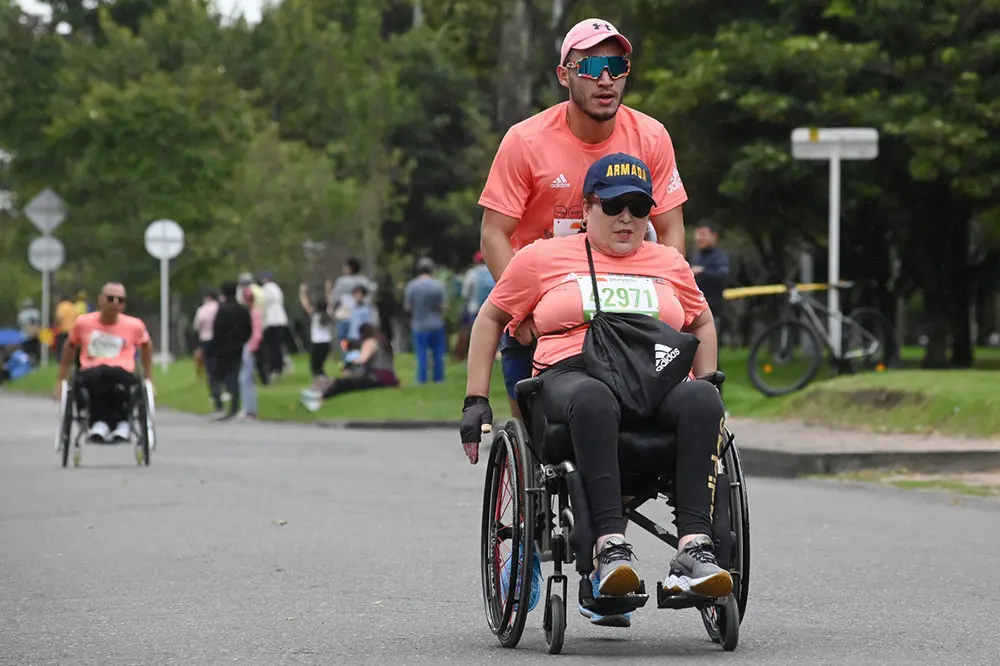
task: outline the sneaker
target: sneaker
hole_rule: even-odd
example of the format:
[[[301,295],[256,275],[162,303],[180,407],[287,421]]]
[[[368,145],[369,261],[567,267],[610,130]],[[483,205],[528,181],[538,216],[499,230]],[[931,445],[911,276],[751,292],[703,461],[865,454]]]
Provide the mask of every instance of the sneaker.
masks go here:
[[[693,539],[671,561],[668,576],[662,588],[671,595],[684,595],[722,598],[728,596],[733,590],[733,581],[729,572],[719,567],[711,538],[703,535]]]
[[[89,441],[93,443],[106,443],[110,441],[111,433],[110,429],[107,423],[98,421],[93,424],[90,429],[88,435]]]
[[[540,595],[542,583],[541,563],[539,558],[536,553],[533,558],[531,589],[529,597],[528,613],[534,610],[540,599]],[[507,593],[510,567],[512,558],[508,558],[504,564],[502,569],[500,578],[502,595],[506,597]],[[520,595],[519,587],[515,587],[515,594]]]
[[[125,421],[121,421],[116,426],[114,430],[111,434],[114,442],[127,442],[131,437],[131,431],[130,424]]]
[[[593,624],[597,626],[627,628],[631,626],[631,613],[604,616],[587,609],[580,604],[578,608],[581,615],[589,620]],[[599,587],[600,580],[596,571],[592,575],[591,579],[593,592],[595,599],[600,596]]]
[[[599,580],[598,591],[602,596],[624,596],[633,592],[639,587],[640,579],[632,564],[634,557],[632,546],[622,539],[615,537],[606,540],[598,556],[598,566],[597,571]]]
[[[319,410],[322,404],[323,399],[322,394],[320,391],[308,389],[301,390],[301,403],[311,412],[315,412]]]

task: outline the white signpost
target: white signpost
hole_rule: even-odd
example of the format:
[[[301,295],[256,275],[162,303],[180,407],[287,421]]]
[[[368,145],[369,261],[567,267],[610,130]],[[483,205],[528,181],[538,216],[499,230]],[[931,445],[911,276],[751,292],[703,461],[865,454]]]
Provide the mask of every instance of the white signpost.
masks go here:
[[[29,247],[29,263],[42,273],[42,329],[48,329],[50,325],[50,282],[51,272],[56,270],[63,264],[65,257],[64,249],[61,242],[49,235],[53,231],[65,220],[66,214],[65,204],[51,189],[47,188],[32,199],[25,207],[23,212],[34,225],[43,235],[33,240]],[[41,344],[41,362],[44,367],[48,362],[48,345]]]
[[[174,220],[163,219],[152,222],[146,229],[144,236],[144,244],[150,255],[160,260],[161,272],[161,347],[160,352],[161,366],[165,371],[168,366],[170,357],[169,350],[169,261],[179,255],[184,246],[184,231]]]
[[[878,131],[873,128],[797,128],[791,133],[792,154],[795,159],[806,160],[828,160],[830,167],[829,185],[828,282],[833,285],[840,281],[840,214],[841,192],[841,160],[872,160],[878,156]],[[828,294],[830,346],[838,357],[841,351],[841,331],[840,320],[835,316],[840,313],[839,290],[830,287]]]

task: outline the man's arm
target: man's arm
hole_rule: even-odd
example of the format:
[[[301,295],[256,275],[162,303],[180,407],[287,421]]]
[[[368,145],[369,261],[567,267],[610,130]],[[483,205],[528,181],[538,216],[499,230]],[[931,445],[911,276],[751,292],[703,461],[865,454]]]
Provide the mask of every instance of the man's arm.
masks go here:
[[[682,256],[686,256],[686,240],[683,216],[682,205],[678,205],[674,208],[650,218],[657,235],[658,244],[677,249]]]
[[[484,212],[481,228],[481,248],[484,260],[495,280],[499,280],[514,254],[510,239],[519,224],[519,220],[488,208]]]

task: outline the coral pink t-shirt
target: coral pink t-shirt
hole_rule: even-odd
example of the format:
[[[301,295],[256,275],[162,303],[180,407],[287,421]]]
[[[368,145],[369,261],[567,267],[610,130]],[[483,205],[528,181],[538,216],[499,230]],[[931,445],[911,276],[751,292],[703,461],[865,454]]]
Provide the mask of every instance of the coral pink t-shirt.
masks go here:
[[[538,239],[579,233],[582,216],[583,185],[587,169],[601,157],[620,152],[639,158],[649,166],[654,184],[653,198],[658,203],[650,215],[656,216],[683,204],[687,197],[676,163],[674,149],[668,132],[660,122],[649,116],[623,105],[619,107],[614,131],[607,140],[599,144],[585,144],[570,131],[566,119],[568,101],[556,105],[510,128],[501,142],[479,201],[480,205],[520,221],[511,240],[515,251]]]
[[[593,291],[585,244],[586,233],[573,236],[535,242],[517,252],[490,294],[489,301],[513,317],[508,328],[511,332],[531,313],[540,334],[534,356],[536,364],[543,367],[582,353],[587,326],[581,324],[589,320],[593,307],[591,295]],[[708,306],[689,265],[676,249],[645,241],[633,255],[626,257],[611,257],[592,250],[602,307],[606,311],[637,312],[654,316],[678,330],[691,324]]]
[[[100,365],[119,367],[129,372],[134,372],[136,348],[151,340],[145,325],[140,319],[119,313],[116,324],[106,325],[101,323],[99,311],[81,315],[77,318],[69,338],[69,342],[80,349],[80,366],[85,369]]]

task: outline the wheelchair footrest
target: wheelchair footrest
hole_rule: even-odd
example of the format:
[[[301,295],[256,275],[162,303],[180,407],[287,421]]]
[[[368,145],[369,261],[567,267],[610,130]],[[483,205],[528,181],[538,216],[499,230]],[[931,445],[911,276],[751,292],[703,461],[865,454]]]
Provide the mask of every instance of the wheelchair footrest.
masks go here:
[[[663,609],[675,609],[696,608],[700,609],[723,604],[726,600],[717,598],[685,595],[677,595],[671,594],[664,590],[661,582],[657,582],[656,590],[657,602],[657,607]]]
[[[644,582],[640,582],[640,586],[636,592],[623,596],[601,596],[594,599],[592,583],[589,577],[584,577],[580,583],[579,603],[582,607],[601,616],[622,615],[631,612],[646,605],[650,596],[646,594]]]

